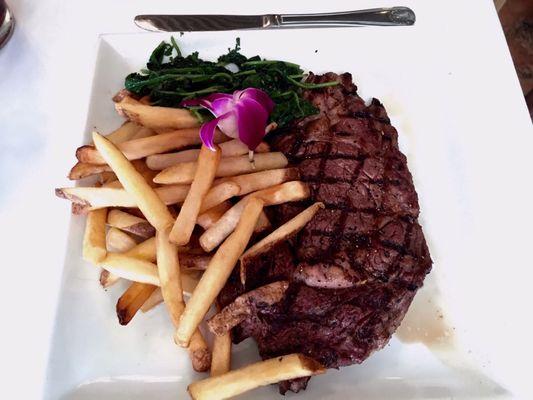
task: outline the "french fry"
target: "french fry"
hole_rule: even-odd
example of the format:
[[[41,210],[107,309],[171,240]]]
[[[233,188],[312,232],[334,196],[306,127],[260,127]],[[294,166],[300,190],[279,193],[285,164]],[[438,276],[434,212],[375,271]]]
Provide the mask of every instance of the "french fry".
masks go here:
[[[160,285],[156,265],[150,262],[122,254],[114,253],[108,253],[107,255],[98,265],[107,270],[115,275],[128,280],[136,282],[145,283],[158,286]]]
[[[213,342],[212,353],[212,359],[210,371],[210,376],[212,377],[221,375],[230,371],[231,369],[231,350],[232,346],[231,331],[229,331],[221,335],[215,335]],[[220,312],[221,308],[217,302],[217,311]]]
[[[147,95],[139,99],[139,102],[142,104],[147,105],[151,105],[150,97]]]
[[[213,339],[212,358],[210,371],[210,375],[213,377],[221,375],[230,371],[231,369],[231,357],[232,341],[230,332],[227,332],[223,335],[217,336]]]
[[[170,242],[169,233],[170,227],[168,230],[158,231],[156,235],[157,259],[158,268],[161,286],[161,293],[173,323],[177,328],[181,316],[185,306],[183,299],[183,294],[177,246]],[[210,354],[206,343],[199,330],[196,329],[188,349],[194,369],[201,372],[207,370],[210,365]]]
[[[198,167],[189,191],[170,233],[170,240],[180,246],[186,245],[189,241],[202,205],[207,193],[211,187],[220,159],[220,148],[213,151],[203,144],[198,160]]]
[[[225,212],[229,210],[232,206],[229,201],[226,201],[206,211],[198,216],[197,223],[200,226],[204,229],[208,229],[210,227],[223,216]]]
[[[126,89],[121,89],[112,97],[112,101],[115,103],[126,102],[137,104],[140,102],[132,97],[133,93]]]
[[[143,283],[160,286],[157,266],[153,263],[140,258],[136,258],[128,254],[109,253],[98,265],[116,275],[122,278],[135,282]],[[182,272],[181,277],[183,290],[189,293],[195,288],[201,274],[201,271]]]
[[[177,204],[181,204],[185,199],[189,191],[190,187],[189,185],[171,185],[167,186],[161,187],[155,189],[157,194],[164,203],[168,205]]]
[[[110,142],[94,131],[93,136],[93,140],[97,149],[104,159],[112,168],[124,188],[134,199],[138,207],[143,213],[152,226],[159,230],[163,229],[173,223],[173,219],[165,204],[161,200],[156,193],[146,182],[142,176],[119,150]]]
[[[70,170],[68,177],[71,180],[78,180],[90,176],[104,172],[110,172],[111,168],[107,165],[103,164],[91,164],[79,162]]]
[[[209,229],[212,226],[223,216],[225,212],[229,210],[233,205],[227,201],[226,201],[208,210],[200,215],[197,220],[197,224],[205,230]],[[262,211],[259,217],[255,228],[254,229],[254,233],[260,233],[270,228],[271,224],[269,220],[264,211]]]
[[[152,237],[140,243],[134,247],[128,250],[123,254],[126,256],[136,258],[147,261],[152,262],[156,262],[156,244],[155,237]]]
[[[116,228],[111,227],[108,232],[108,248],[111,246],[115,248],[118,252],[123,252],[125,256],[136,258],[150,262],[156,262],[156,250],[155,237],[150,238],[138,244],[124,232]],[[105,288],[110,286],[121,278],[112,274],[108,271],[104,269],[101,273],[100,278],[101,285]],[[204,260],[197,261],[185,261],[185,264],[195,262],[201,266],[201,264],[207,262]],[[186,281],[190,286],[192,281],[187,277]]]
[[[71,170],[68,176],[69,180],[77,180],[85,178],[93,175],[105,173],[112,173],[111,167],[105,164],[90,164],[86,163],[78,162]],[[157,173],[149,169],[143,161],[139,160],[134,160],[133,164],[136,170],[142,174],[148,182],[148,183],[152,183],[153,179]],[[113,172],[113,176],[116,180],[116,177]],[[108,181],[111,176],[109,176]]]
[[[105,224],[107,213],[107,209],[102,209],[89,212],[87,218],[85,232],[83,242],[83,258],[87,261],[97,264],[106,257],[107,252],[106,243],[106,235]]]
[[[131,161],[131,163],[134,167],[136,171],[140,173],[149,186],[150,186],[154,188],[157,186],[153,181],[154,176],[155,177],[156,173],[147,167],[147,166],[144,160],[140,159],[139,160],[135,160]]]
[[[234,327],[243,321],[256,310],[258,305],[262,307],[265,305],[272,305],[281,301],[289,285],[288,281],[278,281],[258,288],[239,296],[231,303],[214,316],[208,322],[208,326],[211,332],[218,336],[224,335]]]
[[[179,149],[193,145],[201,144],[198,128],[190,128],[173,131],[168,133],[130,140],[117,145],[120,151],[130,160],[140,159],[153,154],[157,154]],[[86,145],[77,149],[76,156],[80,162],[95,164],[105,164],[105,161],[100,153],[92,146]],[[214,139],[215,143],[227,141],[227,137],[217,130]]]
[[[254,233],[259,233],[263,232],[268,229],[271,228],[271,224],[263,209],[258,219],[258,221],[254,229]]]
[[[183,271],[185,272],[192,271],[201,271],[206,269],[211,258],[212,257],[206,254],[201,254],[187,253],[188,249],[184,247],[181,247],[179,253],[179,261]],[[151,262],[156,262],[156,247],[155,238],[153,237],[144,241],[125,252],[124,255],[131,257],[137,258]],[[184,289],[185,293],[189,289]],[[122,233],[124,232],[118,231]],[[188,288],[190,288],[189,284]]]
[[[85,214],[92,210],[107,207],[113,207],[136,208],[137,205],[133,197],[122,188],[120,182],[116,181],[108,183],[105,187],[96,188],[94,187],[84,187],[62,188],[56,189],[55,193],[59,197],[72,201],[80,209],[74,214]],[[189,190],[189,185],[169,185],[153,189],[165,205],[179,204],[183,202]]]
[[[122,101],[114,105],[118,112],[124,115],[130,120],[140,125],[154,129],[179,129],[195,127],[199,126],[199,122],[197,118],[186,109],[182,109],[144,105],[140,103],[135,104]]]
[[[297,181],[291,181],[276,186],[251,193],[242,199],[229,210],[214,224],[200,236],[200,246],[207,252],[209,252],[219,245],[235,228],[239,220],[249,198],[255,197],[262,200],[266,206],[281,204],[287,202],[303,200],[309,197],[309,189],[303,182]]]
[[[125,252],[137,246],[137,244],[133,238],[132,238],[126,233],[118,229],[111,227],[108,231],[106,237],[106,246],[108,251]],[[113,285],[119,281],[120,277],[115,275],[104,269],[102,269],[99,280],[102,287],[107,288]]]
[[[196,161],[200,152],[200,149],[189,149],[187,150],[183,150],[178,152],[161,154],[154,154],[146,157],[146,162],[149,168],[153,170],[159,171],[174,165],[178,163]]]
[[[247,194],[286,182],[299,179],[299,174],[297,168],[289,168],[285,169],[275,169],[257,172],[249,174],[233,176],[231,177],[216,179],[212,186],[214,186],[224,182],[233,182],[240,186],[240,190],[238,196],[243,196]]]
[[[312,205],[275,230],[267,236],[252,246],[241,256],[240,271],[240,276],[242,284],[244,285],[246,280],[246,272],[247,262],[263,252],[267,251],[280,242],[286,240],[301,230],[314,216],[320,209],[324,208],[324,203],[318,202]]]
[[[106,184],[111,182],[114,181],[118,181],[116,175],[112,172],[110,171],[108,172],[105,171],[101,173],[100,174],[99,180],[101,184],[105,186]]]
[[[184,271],[190,271],[197,270],[202,271],[206,269],[212,257],[208,255],[197,255],[193,254],[179,253],[179,261],[181,266]]]
[[[192,295],[182,315],[175,337],[177,343],[185,347],[189,344],[191,337],[226,282],[238,259],[245,249],[249,241],[258,218],[263,206],[263,201],[255,198],[250,198],[247,202],[245,209],[239,222],[233,234],[222,244],[213,257]]]
[[[149,129],[151,128],[141,127],[131,138],[130,140],[146,138],[147,137],[153,136],[156,134],[153,130]]]
[[[170,227],[166,229],[158,231],[156,235],[157,263],[163,298],[171,318],[175,326],[179,323],[179,319],[185,306],[183,300],[182,288],[180,274],[180,269],[177,246],[169,241],[169,235]]]
[[[112,188],[123,189],[122,185],[114,173],[112,171],[112,173],[115,177],[115,179],[111,179],[111,177],[104,185],[103,183],[102,187],[107,188]]]
[[[117,300],[116,311],[119,322],[122,325],[127,325],[145,302],[157,288],[157,286],[149,285],[137,282],[133,282],[119,299]]]
[[[243,156],[230,157],[222,158],[218,166],[216,173],[216,177],[224,177],[266,170],[281,168],[287,166],[288,162],[287,158],[281,152],[273,152],[269,153],[264,153],[256,154],[254,158],[254,162],[251,163],[247,155]],[[194,178],[195,172],[198,166],[197,162],[187,162],[185,163],[179,163],[163,170],[154,178],[154,182],[161,184],[190,183]]]
[[[102,288],[106,289],[117,283],[121,278],[115,275],[104,269],[102,269],[100,273],[99,281]]]
[[[116,144],[127,141],[133,138],[139,131],[142,127],[132,122],[128,121],[123,124],[117,129],[106,136],[106,138],[112,142],[112,143]]]
[[[162,294],[160,288],[157,288],[151,295],[144,303],[141,307],[140,310],[144,313],[145,313],[151,310],[160,304],[163,303],[163,299]]]
[[[196,161],[200,153],[200,149],[190,149],[172,153],[151,155],[147,157],[146,162],[149,167],[154,170],[162,170],[179,163]],[[238,140],[234,139],[220,144],[221,153],[221,157],[232,157],[242,155],[248,153],[248,147]],[[268,152],[270,147],[263,141],[255,150],[257,153]]]
[[[201,277],[200,271],[186,271],[181,273],[181,277],[183,292],[184,296],[190,296],[194,290]],[[141,312],[147,312],[152,309],[159,304],[163,302],[162,294],[160,288],[157,288],[141,308]]]
[[[123,231],[114,227],[110,227],[107,233],[106,240],[106,244],[109,251],[113,252],[124,253],[128,251],[137,246],[137,242],[129,235]]]
[[[211,363],[211,354],[208,347],[207,343],[204,338],[199,329],[196,329],[193,333],[187,349],[193,365],[193,369],[198,372],[205,372],[209,370]]]
[[[278,357],[248,365],[240,369],[234,370],[222,375],[205,379],[200,381],[194,382],[187,387],[190,395],[193,400],[218,400],[227,399],[238,395],[259,387],[287,380],[326,373],[326,369],[318,362],[302,354],[291,354],[284,356]]]
[[[146,220],[127,213],[120,210],[115,209],[108,212],[107,223],[108,225],[133,234],[143,238],[148,238],[154,236],[156,230]]]
[[[212,208],[239,194],[240,190],[240,186],[232,181],[224,182],[212,187],[207,193],[201,204],[200,213],[203,213]]]
[[[74,187],[72,188],[59,188],[55,190],[57,196],[71,201],[75,204],[82,206],[86,206],[93,210],[106,207],[112,207],[116,206],[121,207],[137,207],[132,197],[125,190],[107,187]]]

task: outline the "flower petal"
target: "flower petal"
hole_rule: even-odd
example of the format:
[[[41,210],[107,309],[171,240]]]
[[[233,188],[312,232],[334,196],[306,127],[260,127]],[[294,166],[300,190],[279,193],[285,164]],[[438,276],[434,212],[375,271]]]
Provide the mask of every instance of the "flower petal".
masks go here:
[[[258,146],[265,135],[265,128],[269,115],[269,113],[261,103],[249,97],[242,97],[235,106],[235,115],[237,122],[238,136],[241,141],[248,146],[249,150],[254,150]]]
[[[211,102],[211,106],[210,111],[217,117],[222,115],[232,110],[234,106],[233,98],[230,95],[229,99],[228,97],[222,97],[215,100]]]
[[[191,99],[183,100],[180,104],[181,107],[201,106],[208,109],[211,109],[212,105],[210,104],[217,100],[226,98],[227,99],[231,99],[234,97],[230,94],[220,93],[214,93],[205,97],[196,99]]]
[[[228,115],[223,115],[203,124],[200,129],[200,137],[203,143],[210,149],[214,151],[215,150],[214,141],[214,133],[217,126],[221,120],[225,119]]]
[[[261,104],[266,110],[270,114],[274,107],[274,103],[268,95],[268,94],[261,90],[256,88],[248,88],[241,91],[240,90],[239,99],[246,98],[250,98],[255,100]]]
[[[236,110],[232,110],[226,114],[225,118],[219,121],[218,126],[221,131],[227,136],[237,139],[238,137],[238,132],[237,119],[235,111]]]

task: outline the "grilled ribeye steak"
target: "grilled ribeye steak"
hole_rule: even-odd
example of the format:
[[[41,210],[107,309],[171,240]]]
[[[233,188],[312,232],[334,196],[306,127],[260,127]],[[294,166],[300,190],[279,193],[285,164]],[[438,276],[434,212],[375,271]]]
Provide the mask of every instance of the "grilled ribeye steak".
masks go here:
[[[313,202],[321,200],[325,205],[296,237],[275,247],[247,264],[246,287],[241,287],[236,270],[220,296],[221,303],[226,304],[242,293],[278,280],[289,280],[289,286],[282,301],[273,305],[257,305],[256,312],[233,330],[234,341],[238,342],[250,336],[256,340],[262,357],[267,358],[300,351],[331,368],[362,362],[374,351],[384,347],[400,323],[432,263],[421,228],[417,221],[419,210],[418,201],[405,156],[398,150],[397,131],[392,127],[382,104],[374,98],[368,105],[358,96],[350,74],[338,75],[330,73],[320,76],[311,75],[308,80],[316,83],[337,80],[340,85],[306,92],[306,96],[321,112],[298,123],[291,130],[271,139],[272,148],[285,153],[311,189],[311,199],[307,203],[285,205],[269,208],[276,226],[289,219]],[[306,386],[308,378],[280,383],[280,392],[297,391]]]

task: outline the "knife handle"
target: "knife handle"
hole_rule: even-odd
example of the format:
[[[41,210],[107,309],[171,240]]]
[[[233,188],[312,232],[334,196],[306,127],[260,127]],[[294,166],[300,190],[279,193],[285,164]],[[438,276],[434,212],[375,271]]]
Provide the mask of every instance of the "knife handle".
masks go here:
[[[393,7],[389,8],[385,8],[361,10],[357,11],[310,14],[293,14],[273,15],[265,16],[264,28],[271,28],[309,27],[318,26],[342,27],[349,26],[366,26],[370,25],[383,26],[393,26],[414,25],[416,18],[415,13],[409,7]]]

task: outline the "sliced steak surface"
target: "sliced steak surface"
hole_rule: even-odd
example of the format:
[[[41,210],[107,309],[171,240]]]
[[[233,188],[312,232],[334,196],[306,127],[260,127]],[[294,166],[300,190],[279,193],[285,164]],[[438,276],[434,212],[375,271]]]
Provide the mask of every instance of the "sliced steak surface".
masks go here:
[[[373,99],[368,106],[358,95],[350,74],[327,74],[321,76],[311,75],[308,81],[317,83],[337,80],[339,85],[309,92],[304,95],[320,110],[319,114],[299,122],[288,132],[282,133],[270,139],[273,149],[284,152],[311,189],[311,199],[307,202],[288,204],[270,208],[271,217],[276,226],[282,224],[313,202],[320,201],[326,204],[297,236],[258,256],[247,265],[246,287],[242,286],[235,270],[220,296],[221,304],[227,304],[241,294],[277,280],[289,281],[289,285],[282,300],[276,304],[261,307],[233,330],[234,341],[238,342],[250,336],[256,340],[262,357],[267,358],[300,351],[329,367],[334,368],[362,362],[373,352],[383,347],[401,322],[417,290],[430,270],[432,263],[422,230],[417,221],[419,205],[405,156],[399,151],[396,131],[379,100]],[[297,391],[306,387],[308,378],[280,383],[280,392]]]

